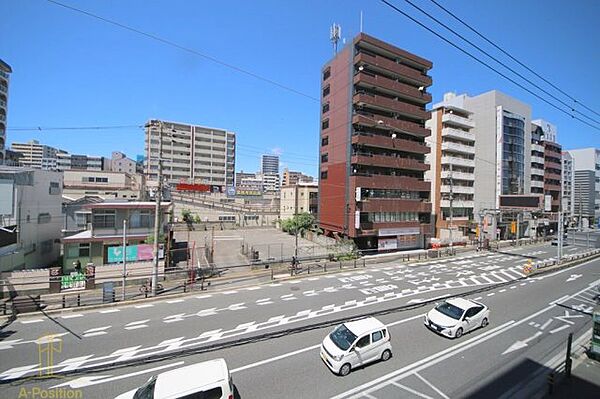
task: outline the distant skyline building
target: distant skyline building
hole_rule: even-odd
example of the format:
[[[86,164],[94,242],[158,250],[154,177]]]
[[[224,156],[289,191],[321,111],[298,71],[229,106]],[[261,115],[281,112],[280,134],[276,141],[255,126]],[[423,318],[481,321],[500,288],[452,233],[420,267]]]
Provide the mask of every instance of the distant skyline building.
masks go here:
[[[129,158],[123,153],[119,151],[113,151],[111,156],[110,165],[110,169],[114,172],[122,172],[132,174],[136,174],[136,168],[137,162]]]
[[[275,155],[263,154],[261,157],[261,165],[260,172],[264,174],[279,174],[279,155]]]
[[[13,142],[11,145],[11,150],[21,154],[19,159],[20,165],[37,169],[50,170],[58,170],[58,154],[66,154],[66,151],[42,144],[37,140],[31,140],[26,143]]]
[[[0,164],[4,163],[5,156],[6,142],[7,117],[8,107],[8,95],[9,91],[10,75],[12,72],[12,68],[7,63],[0,59]]]
[[[281,187],[286,187],[295,185],[298,183],[310,183],[314,181],[314,178],[311,176],[305,175],[301,172],[288,170],[286,167],[283,172],[282,181]]]
[[[62,153],[58,152],[56,156],[57,158],[57,170],[61,171],[70,170],[104,171],[110,170],[110,161],[104,157],[100,156],[93,156],[76,154]]]
[[[175,184],[182,182],[214,185],[222,187],[222,192],[226,192],[227,187],[234,187],[235,167],[236,140],[235,133],[222,129],[168,121],[163,121],[162,145],[163,175],[168,183]],[[150,120],[146,125],[145,151],[146,157],[146,173],[149,180],[157,181],[158,172],[159,144],[160,129],[154,122],[160,122],[157,120]]]
[[[574,221],[575,214],[574,209],[575,202],[574,199],[574,180],[573,159],[568,151],[562,151],[562,182],[561,186],[562,192],[562,210],[565,216],[565,220],[570,221]]]

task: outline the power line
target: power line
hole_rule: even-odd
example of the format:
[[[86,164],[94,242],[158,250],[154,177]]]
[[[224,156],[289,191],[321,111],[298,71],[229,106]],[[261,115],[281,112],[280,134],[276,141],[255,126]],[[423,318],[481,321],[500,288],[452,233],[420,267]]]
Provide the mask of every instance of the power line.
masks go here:
[[[49,2],[67,9],[99,20],[126,30],[130,31],[161,43],[187,52],[203,58],[220,65],[235,71],[252,77],[298,95],[308,98],[315,101],[319,101],[319,99],[273,80],[262,76],[229,63],[220,60],[212,56],[200,52],[196,50],[179,44],[167,39],[158,36],[126,25],[90,12],[53,0],[46,0]]]
[[[571,111],[576,112],[595,123],[600,123],[600,122],[575,109],[564,101],[550,93],[518,72],[495,57],[450,27],[421,8],[409,0],[404,0],[404,1],[424,14],[460,38],[504,67],[527,82],[563,105],[571,109]]]
[[[489,39],[474,28],[456,15],[444,7],[435,0],[429,0],[432,2],[466,27],[490,44],[517,63],[561,93],[568,97],[573,101],[578,104],[597,115],[600,116],[600,113],[597,112],[580,102],[571,95],[567,93],[548,80],[537,73],[529,67],[506,51],[498,45]]]
[[[7,128],[7,130],[16,131],[30,131],[35,130],[39,131],[54,130],[103,130],[120,129],[143,128],[143,125],[107,125],[105,126],[76,126],[54,127],[19,127]]]
[[[386,0],[379,0],[397,12],[403,15],[425,29],[457,49],[484,66],[526,91],[535,97],[543,101],[556,109],[577,120],[597,130],[600,130],[600,128],[592,125],[586,121],[581,119],[578,117],[571,114],[544,98],[539,96],[531,90],[521,84],[510,77],[499,71],[485,62],[479,59],[474,55],[446,38],[405,12]]]

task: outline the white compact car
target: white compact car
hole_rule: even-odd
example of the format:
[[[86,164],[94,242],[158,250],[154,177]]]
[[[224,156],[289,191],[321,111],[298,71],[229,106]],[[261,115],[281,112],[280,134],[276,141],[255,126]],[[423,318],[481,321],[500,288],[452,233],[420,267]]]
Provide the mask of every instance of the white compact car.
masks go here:
[[[424,324],[430,329],[438,333],[451,338],[459,338],[465,333],[480,327],[485,327],[489,322],[489,318],[490,310],[486,305],[472,300],[461,298],[452,298],[438,305],[424,316]]]
[[[224,359],[220,358],[179,368],[161,373],[156,376],[151,377],[144,385],[138,388],[119,395],[116,399],[164,399],[197,398],[233,399],[233,385],[227,365]]]
[[[331,371],[342,376],[348,375],[352,369],[377,360],[387,361],[392,355],[392,348],[390,342],[390,336],[386,326],[378,320],[372,317],[344,323],[336,327],[323,341],[321,346],[320,355],[322,359]]]

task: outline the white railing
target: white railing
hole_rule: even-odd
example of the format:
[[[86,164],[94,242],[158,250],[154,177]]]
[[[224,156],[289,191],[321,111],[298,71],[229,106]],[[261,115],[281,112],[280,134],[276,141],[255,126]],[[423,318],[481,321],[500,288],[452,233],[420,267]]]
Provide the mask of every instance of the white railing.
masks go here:
[[[453,185],[452,188],[452,192],[455,193],[470,194],[474,194],[474,187],[466,186]],[[451,190],[451,186],[449,185],[442,185],[440,188],[441,192],[445,193],[449,193]]]
[[[475,152],[475,147],[457,143],[449,142],[443,142],[441,147],[443,151],[444,150],[452,151],[462,153],[470,154],[474,154]]]
[[[469,159],[450,156],[442,156],[441,159],[441,163],[444,164],[451,164],[459,166],[474,167],[475,167],[475,160],[473,159]]]
[[[473,208],[474,206],[474,201],[470,200],[454,200],[452,206],[453,204],[453,208]],[[446,199],[442,199],[440,203],[441,207],[447,208],[450,207],[450,201]]]
[[[475,127],[475,123],[471,120],[470,119],[453,114],[444,114],[442,117],[442,122],[450,124],[454,124],[463,127],[469,128],[473,128]]]
[[[453,179],[460,180],[465,180],[472,181],[476,178],[475,177],[473,173],[458,172],[454,171],[452,173],[448,170],[445,170],[441,172],[441,177],[444,178],[448,178],[452,177]]]
[[[444,136],[458,138],[471,141],[475,141],[475,134],[470,132],[465,131],[458,129],[447,127],[446,127],[442,129],[442,136]]]

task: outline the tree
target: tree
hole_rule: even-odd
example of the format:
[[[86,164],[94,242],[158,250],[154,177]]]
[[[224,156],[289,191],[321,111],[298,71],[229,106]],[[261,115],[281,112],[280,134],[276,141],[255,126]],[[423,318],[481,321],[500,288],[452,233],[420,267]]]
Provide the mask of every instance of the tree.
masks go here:
[[[303,232],[315,229],[315,220],[314,216],[309,213],[304,212],[293,216],[292,218],[283,220],[281,223],[282,230],[291,234],[297,234],[295,233],[303,234]]]

